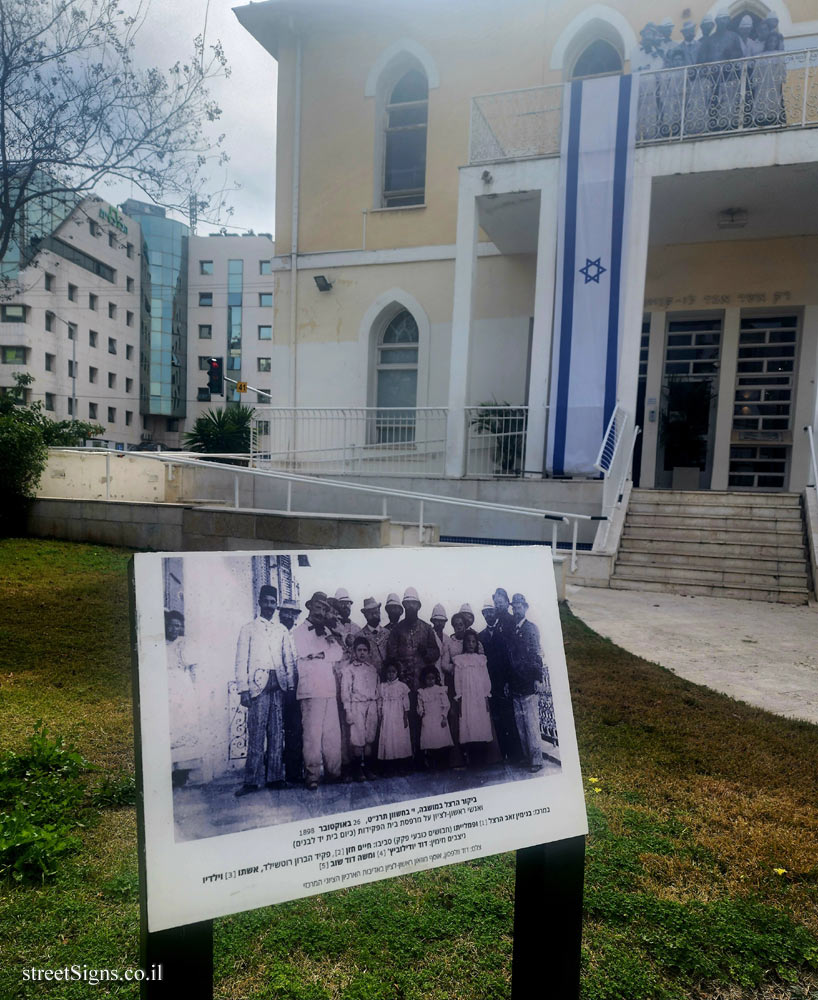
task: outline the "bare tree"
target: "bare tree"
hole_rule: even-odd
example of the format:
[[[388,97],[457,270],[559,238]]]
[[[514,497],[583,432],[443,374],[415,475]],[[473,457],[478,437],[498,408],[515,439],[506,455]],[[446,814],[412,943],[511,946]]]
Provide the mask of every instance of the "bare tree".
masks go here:
[[[116,0],[0,0],[0,261],[14,240],[20,244],[40,235],[36,221],[49,206],[62,205],[69,211],[107,177],[131,180],[147,196],[167,206],[186,209],[192,192],[202,208],[210,205],[203,170],[228,158],[221,150],[222,135],[211,142],[205,135],[207,123],[218,120],[221,110],[208,94],[207,82],[229,73],[221,44],[207,45],[203,34],[194,39],[192,57],[165,70],[140,68],[134,61],[135,38],[145,15],[144,7],[134,16],[127,15]]]

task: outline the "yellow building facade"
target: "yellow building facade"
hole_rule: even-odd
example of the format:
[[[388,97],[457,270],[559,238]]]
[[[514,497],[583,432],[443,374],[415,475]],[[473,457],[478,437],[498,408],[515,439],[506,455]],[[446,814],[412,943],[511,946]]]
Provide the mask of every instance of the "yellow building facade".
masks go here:
[[[558,0],[376,2],[372,0],[267,0],[236,9],[240,21],[278,63],[273,395],[284,412],[272,412],[270,451],[301,447],[338,472],[333,459],[357,447],[359,473],[387,468],[363,459],[416,445],[416,476],[548,478],[544,452],[548,429],[560,202],[560,136],[564,85],[577,77],[636,70],[642,28],[652,18],[670,18],[670,45],[679,46],[683,21],[699,25],[722,10],[698,0],[684,9],[623,0],[603,4]],[[747,15],[760,48],[755,59],[734,58],[706,71],[740,108],[735,122],[714,126],[712,92],[702,125],[692,126],[698,69],[642,73],[665,116],[678,86],[676,120],[650,131],[641,109],[637,129],[616,395],[619,411],[630,429],[640,426],[633,476],[641,486],[798,491],[810,480],[807,427],[818,421],[818,18],[813,0],[739,0],[723,8],[732,32]],[[355,412],[355,420],[319,438],[294,413],[307,408]],[[479,440],[502,415],[513,452]],[[775,116],[760,114],[762,82],[774,82]],[[764,21],[783,37],[782,47],[765,49]],[[415,413],[390,426],[383,413]]]

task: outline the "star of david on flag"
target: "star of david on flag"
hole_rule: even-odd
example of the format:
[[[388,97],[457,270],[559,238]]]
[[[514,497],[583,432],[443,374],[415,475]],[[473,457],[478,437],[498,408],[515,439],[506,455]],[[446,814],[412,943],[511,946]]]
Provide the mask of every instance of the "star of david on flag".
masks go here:
[[[587,257],[585,267],[579,269],[579,273],[583,274],[585,278],[585,284],[592,282],[599,284],[601,275],[606,273],[607,269],[601,265],[601,256],[593,260]]]

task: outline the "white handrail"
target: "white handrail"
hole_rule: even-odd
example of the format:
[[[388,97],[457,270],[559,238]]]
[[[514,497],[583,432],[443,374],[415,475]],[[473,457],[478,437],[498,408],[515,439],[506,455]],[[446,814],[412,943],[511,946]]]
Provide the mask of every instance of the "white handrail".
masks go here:
[[[617,404],[612,413],[603,437],[594,466],[599,471],[607,478],[619,445],[620,440],[627,424],[628,414]]]
[[[808,437],[811,465],[812,483],[808,484],[818,491],[818,460],[816,456],[815,436],[811,425],[808,425],[804,428],[807,433]]]
[[[241,474],[288,482],[288,503],[291,504],[291,483],[301,483],[312,487],[319,486],[413,501],[419,504],[418,524],[421,544],[423,543],[424,505],[430,503],[491,511],[549,520],[553,522],[552,549],[556,553],[556,523],[575,524],[581,521],[600,521],[601,517],[570,512],[564,512],[432,494],[321,478],[289,472],[265,470],[202,460],[211,456],[203,454],[196,458],[187,457],[191,453],[157,452],[127,452],[77,448],[58,448],[49,450],[56,452],[77,453],[86,455],[102,453],[120,458],[136,458],[158,461],[170,466],[176,465],[223,470],[234,475],[234,506],[239,507],[238,479]],[[575,573],[577,562],[576,551],[577,533],[574,529],[571,550],[571,571]],[[250,459],[246,453],[238,457]]]

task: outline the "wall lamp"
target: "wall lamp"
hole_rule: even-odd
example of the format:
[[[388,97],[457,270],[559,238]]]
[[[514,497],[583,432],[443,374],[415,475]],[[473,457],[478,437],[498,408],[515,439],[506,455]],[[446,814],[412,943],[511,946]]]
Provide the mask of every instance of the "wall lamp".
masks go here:
[[[327,292],[331,290],[334,284],[328,280],[325,275],[315,275],[314,278],[315,283],[319,291],[323,292]]]

